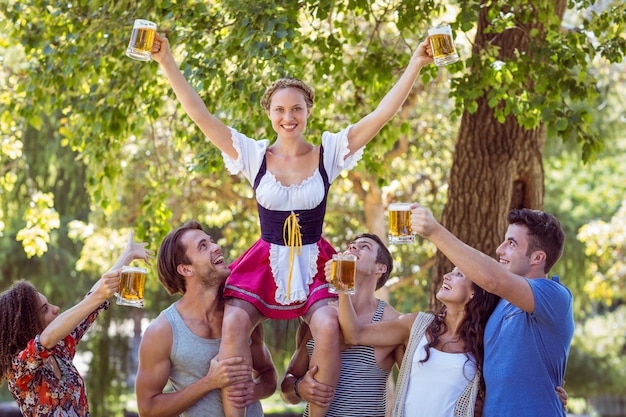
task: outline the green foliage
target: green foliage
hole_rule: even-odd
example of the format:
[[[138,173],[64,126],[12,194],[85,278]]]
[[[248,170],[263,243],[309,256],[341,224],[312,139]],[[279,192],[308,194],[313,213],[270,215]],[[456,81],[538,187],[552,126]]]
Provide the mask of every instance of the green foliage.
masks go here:
[[[33,200],[25,212],[26,227],[17,233],[16,239],[23,242],[24,249],[28,257],[43,255],[48,249],[47,244],[50,239],[50,231],[59,227],[59,217],[53,206],[53,195],[37,193],[32,196]]]
[[[557,215],[566,231],[566,239],[565,252],[562,259],[557,265],[554,273],[562,276],[567,285],[574,290],[577,315],[582,317],[593,312],[593,302],[585,288],[589,288],[589,281],[600,276],[607,271],[613,260],[609,258],[602,262],[603,253],[593,254],[579,237],[582,228],[590,230],[588,224],[600,225],[619,221],[618,211],[626,194],[626,184],[620,174],[625,156],[626,146],[623,133],[624,83],[625,78],[622,64],[602,68],[605,78],[598,86],[603,98],[601,105],[597,107],[590,106],[590,113],[593,118],[594,129],[598,129],[605,139],[606,150],[597,155],[597,160],[593,163],[585,164],[578,160],[576,144],[571,141],[565,144],[549,139],[545,152],[546,195],[545,200],[545,209]],[[610,244],[610,240],[603,241],[602,237],[611,236],[599,234],[593,239],[600,248]],[[607,278],[605,282],[619,281],[618,276]],[[611,298],[605,297],[602,304],[611,304]],[[614,260],[619,264],[619,255]],[[580,256],[585,252],[589,256]],[[599,275],[592,272],[599,271]],[[612,228],[618,227],[619,223]]]
[[[599,15],[582,3],[571,4],[572,8],[567,13],[575,15],[576,27],[563,27],[555,13],[556,2],[537,2],[515,1],[506,3],[504,7],[498,2],[486,2],[488,25],[484,32],[489,41],[479,49],[475,43],[473,53],[465,60],[465,66],[472,69],[471,73],[462,74],[453,81],[452,87],[457,103],[456,115],[460,116],[465,109],[473,114],[478,108],[476,100],[485,98],[494,112],[494,118],[503,124],[508,116],[515,116],[520,126],[530,130],[545,124],[551,136],[557,136],[566,141],[575,140],[580,147],[582,159],[588,161],[604,148],[600,130],[590,128],[591,117],[587,105],[596,102],[599,96],[596,86],[599,81],[599,74],[595,71],[596,61],[608,63],[621,62],[626,52],[626,40],[623,35],[625,28],[623,2],[616,2]],[[509,50],[498,42],[499,35],[516,30],[528,40],[527,50]],[[475,21],[476,1],[462,1],[459,17],[460,27],[465,28]]]
[[[585,288],[593,300],[601,300],[610,307],[614,302],[626,302],[626,199],[624,199],[619,210],[609,222],[598,220],[584,225],[580,230],[578,237],[586,246],[585,254],[593,260],[589,264],[589,274],[594,278],[586,284]]]
[[[626,309],[623,305],[613,312],[589,319],[578,325],[574,337],[573,345],[568,363],[567,388],[570,395],[589,397],[595,395],[619,394],[623,396],[626,392],[626,329],[624,325],[626,317]],[[570,370],[577,370],[577,372],[570,372]]]
[[[603,139],[615,137],[622,105],[611,91],[624,80],[608,69],[624,58],[624,2],[615,1],[603,10],[590,1],[571,2],[565,25],[560,27],[551,2],[460,1],[455,3],[411,0],[377,1],[258,1],[245,3],[232,0],[208,2],[161,0],[133,4],[100,0],[71,2],[31,0],[4,2],[0,14],[0,222],[0,262],[3,288],[16,278],[30,277],[49,298],[66,307],[79,299],[122,248],[130,227],[156,251],[163,236],[173,227],[192,218],[202,221],[232,260],[259,237],[256,209],[247,181],[227,174],[219,152],[207,141],[179,107],[156,62],[136,62],[123,55],[134,18],[152,19],[169,39],[181,69],[213,112],[249,137],[273,139],[273,132],[258,102],[266,86],[277,77],[298,76],[316,89],[316,104],[308,127],[311,140],[318,143],[323,131],[337,131],[371,111],[394,82],[433,21],[451,20],[464,61],[446,68],[426,67],[408,103],[396,118],[380,132],[357,169],[337,180],[330,197],[325,232],[332,244],[338,248],[357,233],[384,222],[382,212],[372,221],[363,210],[377,195],[384,206],[393,201],[417,201],[427,204],[438,215],[444,207],[456,132],[455,117],[477,109],[477,100],[487,99],[498,121],[513,117],[528,130],[544,124],[552,137],[561,139],[545,169],[553,174],[547,185],[546,207],[563,218],[570,240],[583,225],[597,219],[608,222],[616,209],[616,195],[624,196],[624,184],[617,181],[619,152]],[[123,362],[134,332],[108,338],[109,331],[135,320],[134,310],[112,307],[86,346],[96,351],[88,380],[95,416],[120,414],[115,399],[131,384],[132,367]],[[428,272],[435,248],[421,241],[416,245],[391,248],[395,260],[390,299],[402,311],[425,309],[428,296]],[[588,277],[582,273],[593,264],[582,257],[583,243],[568,241],[568,251],[557,272],[572,281],[580,311],[592,311],[592,300],[581,295]],[[496,41],[471,51],[477,18],[483,7],[489,7],[488,37],[521,29],[529,39],[529,51],[502,51]],[[149,320],[173,300],[158,283],[153,268],[143,318]],[[292,350],[278,327],[271,336],[278,364],[284,364]],[[604,164],[577,165],[578,154],[591,163],[598,157]],[[597,259],[602,275],[610,272],[607,259]],[[546,26],[545,33],[536,28],[538,22]]]

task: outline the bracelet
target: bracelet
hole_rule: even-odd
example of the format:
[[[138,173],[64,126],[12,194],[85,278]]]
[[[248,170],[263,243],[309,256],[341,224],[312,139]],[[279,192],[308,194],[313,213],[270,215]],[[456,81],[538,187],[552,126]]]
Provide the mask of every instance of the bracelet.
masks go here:
[[[295,395],[299,398],[302,399],[302,398],[298,391],[298,383],[301,381],[302,377],[295,378],[293,386]]]

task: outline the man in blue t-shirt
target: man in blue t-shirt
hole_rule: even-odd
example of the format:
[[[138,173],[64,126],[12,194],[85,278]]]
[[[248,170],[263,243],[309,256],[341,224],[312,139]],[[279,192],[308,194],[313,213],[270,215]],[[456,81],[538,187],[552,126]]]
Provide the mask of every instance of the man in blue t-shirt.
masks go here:
[[[496,250],[499,262],[463,243],[435,220],[429,209],[413,204],[410,222],[414,231],[432,242],[471,280],[484,289],[503,298],[488,321],[485,331],[485,348],[484,377],[486,385],[486,396],[483,413],[485,417],[520,417],[565,416],[565,411],[553,388],[563,382],[570,345],[573,336],[574,326],[571,292],[556,280],[548,279],[547,274],[563,253],[564,233],[555,216],[537,210],[517,209],[510,212],[507,219],[509,224],[504,241]]]

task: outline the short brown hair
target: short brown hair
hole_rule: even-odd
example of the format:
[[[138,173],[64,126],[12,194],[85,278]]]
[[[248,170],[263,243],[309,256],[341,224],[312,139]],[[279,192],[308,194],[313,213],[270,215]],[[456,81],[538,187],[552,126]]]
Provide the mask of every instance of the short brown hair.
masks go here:
[[[507,219],[509,223],[526,227],[528,231],[528,245],[527,256],[535,251],[540,250],[546,252],[546,261],[543,272],[548,273],[560,258],[563,252],[565,235],[557,218],[551,214],[541,211],[524,208],[522,209],[514,209],[508,214]]]
[[[393,267],[393,259],[388,249],[381,239],[377,235],[369,233],[363,233],[356,236],[353,241],[355,241],[360,238],[367,238],[375,241],[378,246],[376,257],[376,262],[384,265],[387,267],[386,270],[377,281],[376,290],[377,290],[383,287],[387,281],[392,271]]]
[[[198,221],[192,220],[187,222],[182,226],[169,233],[164,239],[159,249],[157,258],[158,276],[159,280],[171,296],[178,293],[184,294],[186,290],[185,281],[184,277],[178,273],[177,268],[181,264],[189,264],[190,260],[186,256],[187,249],[181,242],[182,237],[188,230],[204,230]]]

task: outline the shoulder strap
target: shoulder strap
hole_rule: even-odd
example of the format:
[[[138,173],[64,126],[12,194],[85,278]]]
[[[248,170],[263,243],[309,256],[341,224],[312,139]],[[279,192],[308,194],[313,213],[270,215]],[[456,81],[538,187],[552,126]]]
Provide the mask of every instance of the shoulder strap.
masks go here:
[[[387,303],[383,300],[379,300],[377,308],[375,313],[372,318],[372,323],[377,322],[381,320],[384,312],[385,307]]]

